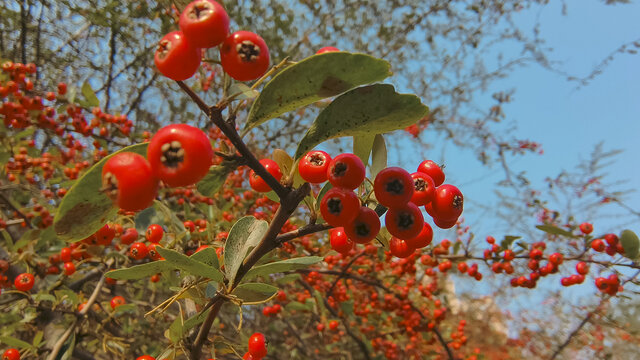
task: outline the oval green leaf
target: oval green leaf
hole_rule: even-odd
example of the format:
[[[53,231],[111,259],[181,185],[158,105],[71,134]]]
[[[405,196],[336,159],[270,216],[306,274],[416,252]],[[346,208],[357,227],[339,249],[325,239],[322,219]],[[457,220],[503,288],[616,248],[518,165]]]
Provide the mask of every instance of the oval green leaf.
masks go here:
[[[213,267],[219,270],[219,262],[215,247],[208,247],[197,252],[190,256],[190,259],[198,261]]]
[[[237,164],[231,162],[221,163],[223,164],[211,167],[209,171],[205,177],[196,184],[198,192],[205,196],[212,197],[220,190],[227,178],[230,173],[237,168]]]
[[[249,250],[257,245],[266,233],[268,229],[268,223],[263,220],[258,220],[251,216],[247,216],[238,220],[233,226],[230,231],[224,247],[224,256],[225,270],[230,284],[234,283],[237,272]]]
[[[329,139],[346,136],[369,136],[401,129],[413,124],[428,113],[428,107],[423,104],[417,96],[397,93],[392,85],[384,84],[376,84],[355,89],[338,97],[320,113],[299,144],[294,159],[298,159],[304,154],[318,144]]]
[[[180,253],[173,250],[160,247],[156,247],[156,249],[161,256],[170,264],[177,268],[195,276],[199,276],[217,281],[222,281],[224,276],[218,269]]]
[[[113,270],[106,273],[105,276],[110,278],[122,280],[132,280],[139,279],[152,276],[163,271],[170,270],[175,268],[167,262],[162,260],[159,261],[155,261],[122,269]]]
[[[387,61],[364,54],[357,54],[345,52],[333,52],[311,56],[283,70],[269,82],[265,86],[258,97],[252,105],[244,131],[245,132],[267,121],[285,113],[326,98],[338,95],[359,86],[380,81],[391,75],[390,65]]]
[[[632,231],[627,229],[622,232],[620,236],[620,241],[623,247],[624,251],[624,256],[630,259],[634,260],[637,258],[640,248],[640,241],[637,235]]]
[[[245,303],[261,303],[268,300],[277,294],[278,288],[271,285],[266,284],[262,283],[244,283],[236,287],[232,293],[234,295],[241,299]]]
[[[62,200],[54,219],[54,229],[59,238],[71,242],[80,241],[91,235],[116,216],[118,209],[108,197],[100,190],[102,186],[102,167],[111,156],[123,152],[135,152],[146,157],[147,142],[126,147],[106,157],[90,168],[71,188]]]

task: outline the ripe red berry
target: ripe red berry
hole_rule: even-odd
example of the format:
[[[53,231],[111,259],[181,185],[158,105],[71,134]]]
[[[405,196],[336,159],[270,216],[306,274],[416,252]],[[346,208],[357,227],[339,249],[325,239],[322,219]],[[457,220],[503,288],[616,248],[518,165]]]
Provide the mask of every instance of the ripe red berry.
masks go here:
[[[593,228],[592,224],[586,222],[581,224],[580,223],[579,227],[582,233],[586,235],[590,234],[593,230]]]
[[[65,275],[69,276],[73,274],[76,270],[75,265],[71,262],[65,262],[63,266]]]
[[[69,247],[65,247],[61,249],[60,254],[60,260],[63,262],[70,262],[71,260],[71,250]]]
[[[160,41],[156,50],[154,58],[155,64],[158,69],[164,76],[177,81],[185,80],[193,76],[198,69],[200,65],[202,53],[200,49],[190,44],[189,42],[181,31],[174,31],[165,35]]]
[[[252,170],[249,175],[249,180],[251,188],[256,191],[265,193],[271,191],[270,186],[258,175]],[[265,168],[275,179],[279,181],[282,177],[282,173],[278,164],[274,160],[268,159],[263,159],[259,161]]]
[[[67,91],[67,84],[63,82],[59,82],[57,86],[57,90],[59,95],[65,95]]]
[[[424,222],[423,228],[417,236],[409,239],[405,240],[410,247],[417,249],[423,248],[427,246],[432,242],[433,236],[433,231],[430,225],[426,222]]]
[[[187,220],[188,221],[184,221],[183,224],[186,230],[187,230],[191,233],[193,233],[196,229],[196,227],[193,221]]]
[[[581,261],[576,264],[576,270],[580,275],[584,275],[588,274],[589,270],[589,267],[587,263]]]
[[[192,46],[200,48],[207,48],[214,47],[222,43],[228,35],[229,31],[229,17],[222,5],[212,0],[196,0],[187,5],[181,14],[179,21],[179,25],[181,30]]]
[[[458,218],[449,219],[443,220],[437,217],[433,217],[434,223],[437,226],[442,229],[448,229],[454,227],[457,222]]]
[[[414,192],[414,182],[412,177],[408,172],[401,168],[397,167],[388,167],[378,173],[374,181],[374,190],[376,198],[380,204],[390,208],[402,206],[411,200]]]
[[[248,345],[248,352],[255,358],[260,359],[267,355],[267,345],[265,337],[262,333],[255,333],[249,338]]]
[[[361,206],[355,219],[344,227],[345,232],[350,239],[356,243],[365,244],[373,240],[378,235],[381,225],[379,217],[375,211],[365,206]]]
[[[158,251],[155,249],[158,247],[160,247],[160,245],[153,243],[147,247],[148,253],[148,257],[153,260],[160,260],[163,258],[162,257]]]
[[[414,184],[414,192],[411,199],[411,202],[418,206],[422,206],[431,203],[435,196],[436,187],[433,179],[429,176],[420,172],[416,172],[411,174]]]
[[[324,331],[325,327],[325,326],[323,323],[319,323],[316,327],[317,331],[321,332]]]
[[[423,230],[424,220],[423,216],[418,207],[412,203],[408,203],[403,206],[389,209],[385,217],[386,227],[390,234],[401,239],[410,239],[416,237]]]
[[[613,246],[617,245],[619,240],[616,234],[606,234],[604,237],[604,238],[608,245]]]
[[[34,279],[35,281],[33,274],[27,273],[22,273],[17,276],[14,280],[14,284],[17,290],[21,291],[26,292],[32,289],[34,285]]]
[[[135,242],[130,246],[129,255],[132,259],[140,260],[146,257],[148,253],[148,247],[143,243],[139,242]]]
[[[347,153],[339,155],[332,159],[327,170],[327,177],[329,181],[333,186],[352,190],[356,188],[364,181],[365,175],[365,167],[360,158],[353,154]]]
[[[159,225],[157,224],[151,224],[147,229],[145,235],[146,240],[152,243],[158,243],[162,240],[164,232],[163,228]]]
[[[554,253],[549,256],[549,262],[557,266],[558,265],[560,265],[563,261],[563,255],[559,253]]]
[[[2,360],[20,360],[20,354],[18,350],[14,348],[9,348],[11,349],[7,349],[3,354]]]
[[[138,239],[138,233],[136,229],[134,228],[127,228],[122,234],[120,237],[120,242],[123,244],[128,245],[134,242]]]
[[[323,219],[332,226],[337,227],[346,225],[353,221],[358,215],[360,207],[360,201],[356,194],[353,191],[341,188],[331,188],[321,200],[320,209]]]
[[[410,256],[410,255],[414,253],[415,249],[410,246],[406,241],[401,239],[394,236],[390,239],[389,244],[390,251],[392,255],[401,258],[406,258]]]
[[[155,358],[149,355],[144,355],[139,357],[135,360],[156,360]]]
[[[333,331],[337,329],[339,325],[338,321],[334,320],[331,320],[329,323],[329,329]]]
[[[153,176],[151,168],[148,161],[142,156],[138,154],[129,152],[123,152],[114,155],[107,160],[102,170],[102,179],[103,191],[122,209],[128,211],[135,211],[144,209],[151,205],[157,193],[158,185],[158,180]]]
[[[98,245],[100,245],[107,246],[111,244],[113,239],[116,235],[116,231],[114,227],[113,227],[108,224],[106,224],[96,232],[95,236],[95,240]]]
[[[121,296],[116,296],[111,299],[110,304],[111,308],[114,309],[119,306],[122,305],[126,304],[126,300]]]
[[[150,281],[154,283],[156,283],[160,281],[160,274],[155,274],[151,276]]]
[[[594,250],[598,252],[602,252],[605,250],[606,246],[605,242],[601,239],[594,239],[591,244],[591,248]]]
[[[338,48],[330,46],[325,46],[327,47],[320,48],[316,53],[316,54],[320,54],[328,52],[338,52],[340,51]]]
[[[460,190],[456,187],[449,184],[445,184],[436,188],[436,192],[434,200],[432,202],[432,207],[435,214],[434,218],[437,218],[441,220],[451,220],[459,217],[463,210],[463,196]]]
[[[458,263],[457,267],[459,272],[464,273],[466,273],[468,269],[468,265],[464,262],[460,262],[462,263]]]
[[[354,248],[354,242],[349,238],[345,232],[343,227],[338,227],[329,230],[329,238],[331,247],[336,251],[342,254],[346,254]]]
[[[331,158],[329,154],[320,150],[314,150],[307,153],[299,162],[298,168],[301,178],[310,183],[322,183],[327,181],[327,171]]]
[[[431,177],[436,187],[440,186],[445,180],[445,175],[442,169],[438,164],[431,160],[424,160],[418,167],[417,172],[421,172]]]
[[[270,59],[269,50],[264,40],[257,34],[247,31],[237,31],[227,37],[220,48],[220,58],[223,69],[230,76],[236,80],[241,81],[250,81],[260,77],[269,69]]]
[[[213,149],[207,135],[201,129],[185,124],[173,124],[164,127],[157,132],[150,141],[147,152],[147,157],[155,176],[171,187],[189,186],[199,181],[208,173],[213,157]]]

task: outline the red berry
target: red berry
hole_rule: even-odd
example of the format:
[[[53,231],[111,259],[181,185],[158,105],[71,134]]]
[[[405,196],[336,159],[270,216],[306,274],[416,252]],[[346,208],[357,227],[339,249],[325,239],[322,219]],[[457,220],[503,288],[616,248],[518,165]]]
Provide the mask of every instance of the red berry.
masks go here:
[[[329,154],[320,150],[315,150],[307,153],[299,162],[298,168],[301,178],[310,183],[322,183],[327,181],[327,171],[331,158]]]
[[[433,211],[437,214],[433,217],[442,220],[451,220],[460,216],[463,210],[463,196],[460,190],[452,185],[447,184],[437,187],[435,197],[432,203]]]
[[[120,237],[120,242],[123,244],[128,245],[134,242],[138,239],[138,233],[136,229],[134,228],[127,228]]]
[[[59,95],[65,95],[67,91],[67,84],[63,82],[59,82],[57,86],[57,90]]]
[[[346,254],[354,248],[354,243],[347,235],[342,227],[338,227],[329,230],[329,238],[331,247],[336,251],[342,254]]]
[[[344,227],[345,232],[350,239],[356,243],[365,244],[371,241],[378,235],[381,225],[379,217],[375,211],[365,206],[361,206],[355,219]]]
[[[164,232],[163,228],[159,225],[157,224],[151,224],[147,229],[145,235],[146,240],[152,243],[158,243],[162,240]]]
[[[111,308],[114,309],[119,306],[122,305],[126,304],[126,300],[121,296],[116,296],[111,299],[110,304]]]
[[[258,175],[252,170],[249,175],[249,180],[251,188],[256,191],[265,193],[271,191],[270,186]],[[263,159],[259,161],[265,168],[275,179],[279,181],[282,177],[282,173],[278,164],[274,160],[268,159]]]
[[[184,9],[179,20],[179,26],[184,35],[192,46],[200,48],[207,48],[214,47],[222,43],[226,38],[229,32],[229,17],[222,5],[212,0],[196,0],[187,5]]]
[[[327,177],[329,181],[333,186],[352,190],[356,188],[364,181],[365,175],[365,167],[360,158],[353,154],[345,153],[346,154],[341,154],[332,159],[327,170]]]
[[[433,236],[433,231],[430,225],[426,222],[424,222],[423,228],[417,236],[409,239],[405,240],[410,247],[417,249],[423,248],[427,246],[432,242]]]
[[[434,224],[437,226],[442,229],[448,229],[454,227],[457,222],[458,218],[443,220],[439,218],[433,216]]]
[[[611,246],[613,246],[617,245],[619,240],[617,236],[614,234],[606,234],[604,237],[605,241]]]
[[[321,332],[324,331],[325,327],[325,326],[323,323],[319,323],[316,327],[317,331]]]
[[[316,54],[320,54],[328,52],[338,52],[340,51],[338,48],[330,46],[325,47],[321,48],[316,52]]]
[[[220,58],[223,69],[230,76],[236,80],[241,81],[248,81],[256,79],[260,77],[266,72],[269,67],[270,59],[269,50],[264,40],[257,34],[247,31],[238,31],[228,36],[220,48]]]
[[[416,237],[423,229],[424,221],[423,216],[418,207],[412,203],[408,203],[403,206],[389,209],[385,217],[386,227],[390,234],[401,239],[410,239]]]
[[[333,331],[337,329],[339,325],[338,321],[334,320],[331,320],[329,323],[329,329]]]
[[[442,169],[438,164],[431,160],[424,160],[418,167],[417,172],[421,172],[431,177],[436,187],[441,185],[445,181],[445,177],[444,173]]]
[[[155,360],[155,358],[149,355],[144,355],[139,357],[135,360]]]
[[[128,211],[135,211],[144,209],[151,205],[157,193],[158,185],[158,180],[153,176],[151,168],[148,161],[142,156],[138,154],[129,152],[123,152],[114,155],[107,160],[102,170],[102,181],[103,189],[108,196],[122,209]]]
[[[196,229],[195,225],[193,221],[187,220],[188,221],[184,221],[183,224],[186,230],[187,230],[191,233],[193,233]]]
[[[3,354],[2,360],[20,360],[20,354],[18,350],[14,348],[9,348],[11,349],[6,350]]]
[[[35,281],[33,274],[27,273],[23,273],[19,275],[14,279],[14,284],[17,290],[21,291],[26,292],[32,289],[34,285],[34,279]]]
[[[181,31],[174,31],[165,35],[160,41],[156,50],[154,58],[155,64],[158,69],[164,76],[177,81],[185,80],[193,76],[198,69],[200,65],[202,53],[200,49],[190,44],[189,42]]]
[[[60,260],[63,262],[70,262],[71,260],[71,250],[69,247],[65,247],[61,249],[60,254]]]
[[[130,246],[129,255],[132,259],[140,260],[146,257],[148,253],[148,247],[143,243],[139,242],[135,242]]]
[[[427,205],[434,199],[435,195],[436,187],[432,177],[420,172],[416,172],[411,174],[414,184],[414,192],[412,196],[411,200],[415,205],[420,206]]]
[[[68,276],[72,275],[76,270],[75,265],[71,262],[65,262],[63,266],[64,270],[64,273]]]
[[[147,152],[147,157],[155,176],[171,187],[189,186],[199,181],[208,173],[213,157],[213,149],[207,135],[201,129],[185,124],[173,124],[164,127],[157,132],[150,141]]]
[[[586,235],[590,234],[593,230],[593,228],[592,224],[586,222],[581,224],[580,223],[579,227],[582,233]]]
[[[408,245],[406,241],[401,239],[394,236],[390,239],[389,244],[390,251],[392,255],[401,258],[406,258],[410,256],[410,255],[414,253],[415,249]]]
[[[591,244],[591,248],[596,251],[599,252],[601,252],[605,250],[606,246],[605,242],[601,239],[594,239]]]
[[[155,275],[151,276],[150,281],[154,283],[159,282],[160,280],[160,274],[153,274]]]
[[[360,207],[360,200],[354,192],[350,190],[339,188],[331,188],[321,200],[320,209],[323,219],[332,226],[337,227],[346,225],[352,222],[358,215]]]
[[[457,267],[459,272],[463,273],[467,272],[468,268],[468,265],[466,263],[462,262],[457,265]]]
[[[414,190],[414,182],[412,177],[408,172],[401,168],[397,167],[388,167],[378,173],[374,181],[374,190],[376,198],[380,204],[390,208],[402,206],[409,202],[413,196]]]
[[[113,227],[108,224],[106,224],[96,232],[95,237],[96,243],[99,245],[107,246],[111,244],[113,239],[116,235],[116,231],[114,227]]]
[[[248,345],[248,351],[253,357],[258,359],[262,358],[267,355],[267,344],[264,335],[261,333],[255,333],[249,338]]]
[[[163,258],[162,257],[158,251],[157,252],[156,248],[161,246],[155,243],[151,243],[147,248],[148,252],[148,257],[153,260],[160,260]]]

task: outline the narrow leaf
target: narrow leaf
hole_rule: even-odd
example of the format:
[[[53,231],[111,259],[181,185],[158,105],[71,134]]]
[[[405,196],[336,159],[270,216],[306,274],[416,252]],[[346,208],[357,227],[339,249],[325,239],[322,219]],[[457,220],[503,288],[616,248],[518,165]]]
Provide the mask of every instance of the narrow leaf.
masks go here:
[[[267,121],[285,113],[310,104],[322,99],[335,96],[361,85],[369,84],[380,81],[391,75],[390,64],[386,61],[363,54],[355,54],[344,52],[333,52],[312,56],[286,68],[267,83],[253,104],[250,111],[244,132],[249,130]]]
[[[427,114],[428,108],[422,104],[417,96],[413,95],[396,93],[393,86],[384,84],[376,84],[355,89],[338,97],[326,108],[318,116],[299,144],[294,158],[298,159],[306,152],[322,142],[329,139],[346,136],[369,136],[404,128],[414,123]]]
[[[83,85],[82,86],[81,92],[89,107],[99,107],[100,105],[99,100],[96,95],[88,81],[85,81]]]
[[[156,247],[156,249],[161,256],[164,257],[167,262],[181,270],[185,271],[193,275],[199,276],[217,281],[222,281],[224,276],[218,269],[201,262],[193,259],[185,255],[172,250],[160,247]]]
[[[552,225],[537,225],[536,228],[545,232],[549,234],[556,235],[560,235],[568,237],[576,237],[570,232]]]
[[[262,276],[270,274],[277,273],[306,268],[313,264],[317,263],[323,260],[323,258],[318,256],[308,256],[306,257],[292,258],[255,267],[248,271],[243,280],[247,280],[258,276]]]
[[[106,273],[105,276],[113,279],[130,280],[139,279],[152,276],[163,271],[172,270],[174,267],[166,261],[160,260],[138,265],[136,265],[128,268],[122,269],[113,270]]]
[[[353,153],[360,158],[365,166],[365,168],[368,164],[375,138],[375,135],[371,134],[369,134],[362,136],[353,136]]]
[[[382,134],[377,134],[374,140],[372,150],[371,178],[374,179],[377,174],[382,170],[387,167],[387,150],[384,138]]]
[[[224,163],[221,165],[212,166],[206,176],[196,184],[197,189],[202,195],[210,197],[215,195],[223,186],[228,176],[237,166],[235,163]]]
[[[278,288],[271,285],[266,284],[262,283],[245,283],[237,286],[231,294],[240,298],[245,303],[261,303],[266,301],[270,299],[276,295],[278,291]]]

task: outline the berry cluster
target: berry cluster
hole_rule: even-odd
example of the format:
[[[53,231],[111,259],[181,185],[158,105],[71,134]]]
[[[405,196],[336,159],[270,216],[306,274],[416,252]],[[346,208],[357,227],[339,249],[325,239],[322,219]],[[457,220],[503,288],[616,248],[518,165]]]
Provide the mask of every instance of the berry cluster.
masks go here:
[[[177,187],[193,185],[206,175],[212,163],[213,155],[213,149],[207,135],[201,130],[186,124],[172,124],[162,128],[152,137],[147,150],[147,158],[133,152],[124,152],[113,155],[105,164],[102,170],[102,177],[103,191],[122,209],[126,211],[134,211],[141,210],[151,205],[157,194],[160,180],[170,187]]]
[[[187,5],[180,15],[179,24],[180,30],[168,33],[160,40],[154,58],[156,66],[163,75],[177,81],[185,80],[193,76],[200,66],[203,50],[208,48],[219,47],[220,61],[225,72],[233,78],[239,81],[249,81],[261,77],[268,69],[270,62],[269,50],[264,40],[256,34],[248,31],[238,31],[229,35],[229,25],[230,19],[223,6],[212,0],[196,0]]]

